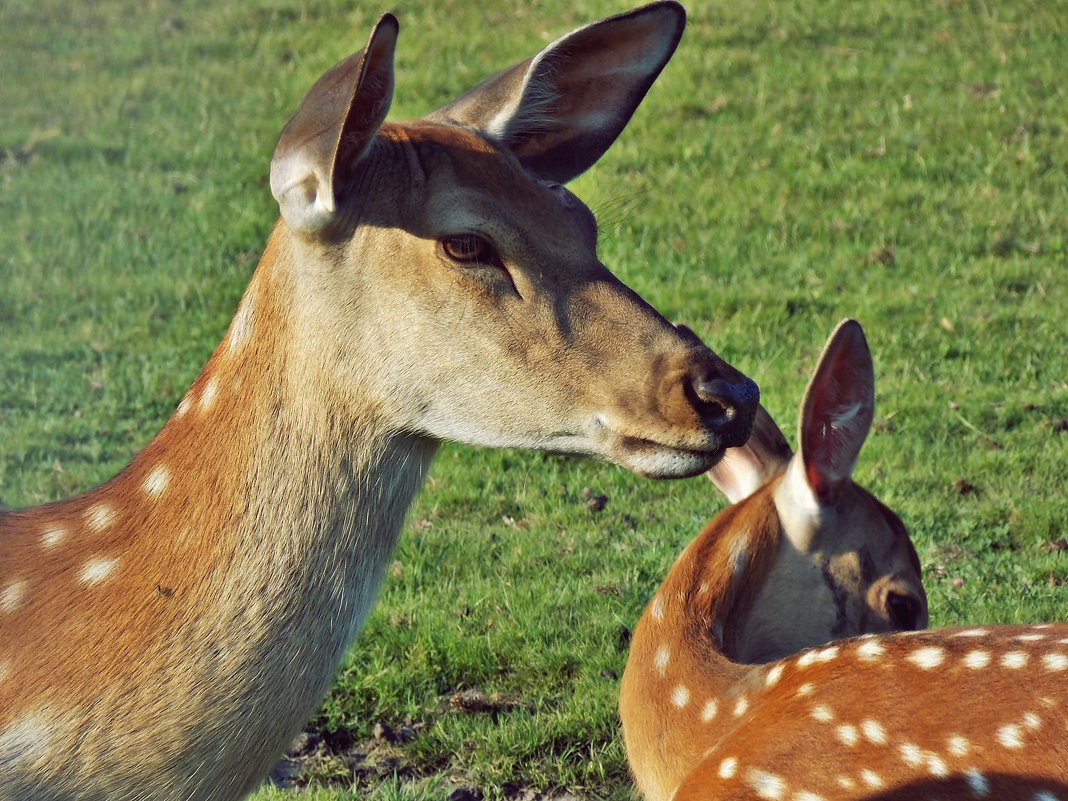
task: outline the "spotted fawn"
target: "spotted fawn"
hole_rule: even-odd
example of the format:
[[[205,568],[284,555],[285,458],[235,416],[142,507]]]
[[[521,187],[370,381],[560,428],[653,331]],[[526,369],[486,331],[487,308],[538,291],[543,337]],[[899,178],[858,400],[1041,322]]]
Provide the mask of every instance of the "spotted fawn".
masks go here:
[[[637,625],[623,680],[620,708],[628,757],[638,787],[647,801],[717,800],[828,801],[868,799],[882,801],[1068,801],[1068,625],[1004,626],[926,631],[927,610],[916,553],[899,518],[849,477],[872,420],[874,390],[871,357],[860,325],[844,320],[828,341],[801,404],[797,455],[762,409],[748,445],[732,450],[709,474],[731,501],[676,561]]]

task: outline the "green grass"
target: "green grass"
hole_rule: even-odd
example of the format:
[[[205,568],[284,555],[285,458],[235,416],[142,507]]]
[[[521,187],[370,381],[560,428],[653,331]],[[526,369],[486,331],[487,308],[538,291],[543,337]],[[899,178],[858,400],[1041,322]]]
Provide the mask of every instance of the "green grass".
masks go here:
[[[671,318],[685,321],[762,386],[765,403],[789,433],[808,371],[834,322],[849,314],[865,324],[877,368],[877,425],[856,474],[909,524],[926,569],[934,625],[1068,618],[1068,554],[1047,547],[1064,536],[1068,499],[1068,94],[1062,69],[1068,17],[1066,2],[811,3],[785,0],[776,3],[695,3],[681,49],[620,141],[574,188],[603,218],[602,260]],[[278,131],[306,88],[330,64],[361,45],[379,8],[312,0],[120,3],[6,0],[0,14],[0,507],[29,505],[83,490],[115,473],[154,434],[221,336],[275,218],[266,170]],[[375,722],[413,726],[414,739],[374,749],[355,767],[330,753],[311,760],[316,799],[439,797],[459,783],[495,798],[531,790],[620,800],[631,797],[614,707],[628,628],[678,551],[722,504],[706,480],[648,483],[609,465],[547,456],[446,446],[410,519],[380,601],[316,722],[334,745],[369,742]],[[420,115],[572,27],[619,9],[618,3],[550,0],[484,13],[480,2],[408,0],[393,6],[402,23],[394,119]],[[488,712],[457,711],[448,699],[464,688],[486,692]],[[586,509],[584,487],[609,496],[603,513]]]

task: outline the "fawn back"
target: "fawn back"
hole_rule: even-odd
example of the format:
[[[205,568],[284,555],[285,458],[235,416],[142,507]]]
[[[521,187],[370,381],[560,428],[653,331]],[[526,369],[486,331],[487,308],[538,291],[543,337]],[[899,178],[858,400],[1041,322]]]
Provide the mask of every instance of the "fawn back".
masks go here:
[[[629,761],[639,788],[648,801],[665,801],[705,751],[751,715],[778,670],[759,667],[803,648],[864,633],[925,627],[927,614],[917,555],[898,516],[849,477],[873,418],[874,380],[870,354],[860,325],[847,319],[831,335],[805,393],[800,413],[797,454],[793,453],[772,419],[760,408],[749,443],[731,450],[708,474],[733,504],[718,515],[678,558],[637,624],[622,684],[620,708]]]
[[[621,707],[629,759],[640,789],[649,801],[713,799],[804,801],[841,799],[1051,801],[1068,799],[1068,625],[1001,626],[900,633],[894,629],[920,629],[927,621],[917,559],[898,517],[847,478],[872,419],[871,361],[859,325],[847,320],[832,334],[802,403],[798,453],[786,462],[784,444],[770,420],[760,413],[750,445],[733,451],[710,475],[736,504],[720,514],[679,559],[640,622],[625,674]]]

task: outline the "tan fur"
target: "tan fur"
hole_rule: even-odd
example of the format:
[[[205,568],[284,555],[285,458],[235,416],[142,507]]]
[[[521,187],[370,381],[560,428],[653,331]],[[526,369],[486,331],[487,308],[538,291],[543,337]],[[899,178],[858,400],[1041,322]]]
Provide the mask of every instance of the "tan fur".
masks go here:
[[[693,474],[716,462],[725,446],[745,440],[756,401],[755,387],[705,348],[681,334],[606,270],[595,257],[596,222],[580,202],[464,121],[382,124],[392,91],[392,51],[398,24],[388,15],[376,27],[367,48],[327,72],[286,127],[272,166],[272,185],[283,211],[228,333],[162,430],[118,477],[81,496],[0,516],[0,798],[18,801],[209,801],[239,798],[253,789],[312,711],[369,609],[406,513],[442,437],[491,446],[546,448],[614,460],[642,473],[666,477]],[[475,230],[496,246],[501,264],[460,264],[446,257],[441,240]],[[647,21],[647,35],[667,41],[655,77],[681,32],[678,6],[663,2],[634,13]],[[735,415],[723,415],[725,399],[695,398],[690,388],[717,376],[740,391]],[[652,81],[642,72],[643,87],[593,149],[607,147]],[[581,171],[591,160],[568,168],[568,152],[540,151],[560,160],[555,169]],[[560,73],[581,68],[583,53],[564,54]]]

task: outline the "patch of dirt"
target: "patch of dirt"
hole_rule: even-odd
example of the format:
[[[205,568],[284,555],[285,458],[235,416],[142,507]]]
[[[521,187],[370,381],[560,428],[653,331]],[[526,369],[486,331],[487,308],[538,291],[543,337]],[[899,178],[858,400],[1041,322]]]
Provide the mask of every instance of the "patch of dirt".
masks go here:
[[[462,776],[445,776],[440,772],[447,769],[447,760],[421,759],[413,755],[408,747],[429,727],[431,721],[412,721],[394,722],[379,720],[374,724],[371,738],[360,738],[352,730],[343,728],[331,731],[308,729],[296,738],[288,751],[269,774],[268,783],[283,789],[301,788],[311,785],[351,784],[355,781],[382,781],[395,777],[403,783],[433,782],[447,795],[457,794],[457,801],[479,801],[483,793]],[[497,716],[522,705],[520,698],[500,693],[487,693],[478,688],[468,688],[445,695],[435,715],[457,714]]]

